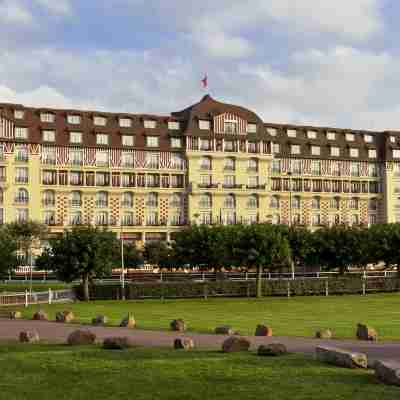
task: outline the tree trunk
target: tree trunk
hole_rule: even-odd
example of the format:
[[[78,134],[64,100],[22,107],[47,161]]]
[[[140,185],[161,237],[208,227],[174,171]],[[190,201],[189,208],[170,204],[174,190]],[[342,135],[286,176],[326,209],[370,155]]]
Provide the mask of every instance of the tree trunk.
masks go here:
[[[89,289],[89,277],[88,275],[84,275],[82,280],[83,290],[84,299],[85,301],[89,301],[90,300]]]
[[[261,265],[258,265],[257,268],[256,287],[256,297],[258,298],[262,298],[262,275],[263,269]]]

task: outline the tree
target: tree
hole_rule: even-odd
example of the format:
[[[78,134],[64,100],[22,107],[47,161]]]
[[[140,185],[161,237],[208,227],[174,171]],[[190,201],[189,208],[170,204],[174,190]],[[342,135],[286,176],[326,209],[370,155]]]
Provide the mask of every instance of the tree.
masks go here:
[[[19,250],[24,254],[25,260],[25,264],[31,265],[31,250],[34,243],[39,240],[45,237],[47,233],[47,229],[46,225],[33,221],[25,221],[23,222],[13,222],[6,225],[9,236],[13,238],[17,244]]]
[[[44,251],[39,264],[46,262],[49,266],[57,275],[60,280],[68,282],[78,279],[82,282],[85,300],[89,301],[89,281],[95,277],[100,278],[110,274],[118,258],[118,240],[115,233],[90,226],[74,227],[73,230],[65,230],[62,237],[48,240],[50,247]]]
[[[136,245],[132,243],[124,242],[124,264],[125,268],[135,268],[143,265],[144,261],[142,253],[137,249]]]
[[[374,225],[369,229],[370,237],[370,244],[371,262],[378,264],[380,261],[385,263],[386,268],[391,268],[400,266],[400,254],[397,250],[400,246],[400,224],[396,223],[386,224]]]
[[[19,260],[17,256],[17,250],[18,248],[16,240],[12,237],[6,227],[1,227],[0,230],[0,278],[3,279],[7,275],[11,273],[19,264]]]
[[[173,250],[169,244],[163,241],[149,241],[151,242],[146,242],[144,250],[144,257],[147,263],[161,267],[169,268],[174,266],[175,257],[173,257]]]
[[[252,225],[244,225],[237,229],[236,234],[236,240],[232,248],[232,257],[238,265],[249,267],[256,267],[257,271],[256,286],[256,297],[262,297],[262,273],[267,266],[269,269],[288,264],[290,257],[290,251],[289,242],[287,236],[286,228],[279,226],[267,224],[254,224]]]

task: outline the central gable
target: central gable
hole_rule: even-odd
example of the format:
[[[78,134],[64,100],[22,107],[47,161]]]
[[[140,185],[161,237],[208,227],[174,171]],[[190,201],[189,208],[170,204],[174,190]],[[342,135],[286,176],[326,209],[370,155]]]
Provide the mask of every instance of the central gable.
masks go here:
[[[225,112],[214,117],[213,125],[214,127],[214,133],[218,134],[247,135],[247,121],[233,113]]]

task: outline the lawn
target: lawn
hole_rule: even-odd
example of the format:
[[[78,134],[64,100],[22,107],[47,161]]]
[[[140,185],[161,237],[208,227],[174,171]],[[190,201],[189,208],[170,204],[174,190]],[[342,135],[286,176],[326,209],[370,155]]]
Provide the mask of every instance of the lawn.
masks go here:
[[[128,351],[111,351],[103,350],[96,346],[92,347],[72,348],[65,345],[6,345],[0,346],[0,357],[3,368],[0,381],[0,399],[58,400],[93,399],[98,400],[123,399],[147,400],[160,399],[214,400],[251,399],[264,398],[270,400],[311,400],[315,399],[334,400],[348,399],[357,400],[396,399],[400,394],[400,388],[377,384],[372,371],[343,369],[321,364],[311,358],[300,355],[290,355],[280,358],[257,357],[254,353],[223,354],[219,352],[185,352],[166,349],[135,348]]]
[[[388,340],[395,339],[400,340],[400,293],[394,294],[373,294],[366,296],[356,295],[346,296],[274,298],[270,297],[262,299],[240,299],[176,300],[108,301],[99,301],[87,303],[79,302],[71,304],[46,305],[42,307],[49,313],[50,318],[54,319],[56,311],[67,309],[72,309],[79,322],[89,323],[96,314],[103,314],[108,317],[111,325],[117,325],[123,316],[130,312],[134,314],[139,328],[146,329],[168,329],[170,320],[177,318],[183,318],[187,323],[190,331],[211,333],[217,325],[228,324],[243,334],[254,334],[255,326],[260,323],[264,323],[272,327],[274,335],[303,336],[310,337],[314,335],[316,328],[327,327],[333,329],[337,338],[354,338],[355,332],[355,327],[358,322],[365,322],[376,328],[380,339]],[[22,310],[25,317],[30,318],[39,306],[33,306]]]

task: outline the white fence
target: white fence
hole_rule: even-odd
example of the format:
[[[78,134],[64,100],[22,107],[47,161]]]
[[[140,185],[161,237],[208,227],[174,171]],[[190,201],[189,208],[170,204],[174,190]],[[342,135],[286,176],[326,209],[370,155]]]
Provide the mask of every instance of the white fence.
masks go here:
[[[70,289],[62,290],[57,290],[47,289],[49,290],[38,292],[29,292],[27,289],[25,292],[13,293],[0,293],[0,306],[16,306],[23,305],[26,307],[32,304],[44,304],[61,303],[74,301],[76,297],[74,290]]]

